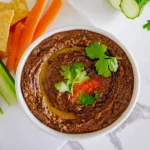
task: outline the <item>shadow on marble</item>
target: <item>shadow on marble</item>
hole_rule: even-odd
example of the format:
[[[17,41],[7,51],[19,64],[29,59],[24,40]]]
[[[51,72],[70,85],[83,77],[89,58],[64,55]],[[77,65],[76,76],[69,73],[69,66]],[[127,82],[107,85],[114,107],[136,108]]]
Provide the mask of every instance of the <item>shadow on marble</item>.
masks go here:
[[[106,25],[112,22],[112,21],[117,19],[120,14],[120,11],[117,10],[111,6],[107,0],[91,0],[93,1],[89,0],[68,0],[69,3],[82,15],[88,19],[89,19],[92,24],[97,25],[98,23],[101,27],[101,25]],[[102,21],[101,20],[100,25],[99,22],[101,19]]]

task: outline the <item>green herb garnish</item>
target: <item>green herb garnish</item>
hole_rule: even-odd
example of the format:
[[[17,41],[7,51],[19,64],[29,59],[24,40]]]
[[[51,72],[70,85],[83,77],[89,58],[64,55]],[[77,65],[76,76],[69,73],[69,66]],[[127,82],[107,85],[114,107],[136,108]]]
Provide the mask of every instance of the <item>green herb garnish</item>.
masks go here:
[[[95,91],[93,95],[89,95],[85,93],[80,93],[78,100],[78,104],[81,104],[85,106],[92,105],[93,104],[95,100],[100,98],[99,94],[96,92]]]
[[[0,113],[2,116],[3,112],[2,109],[0,107]]]
[[[105,77],[109,77],[111,74],[111,72],[116,72],[118,68],[118,61],[116,57],[111,57],[106,55],[105,53],[107,49],[107,47],[103,44],[102,44],[99,42],[95,42],[93,43],[87,47],[86,48],[86,53],[89,58],[94,59],[100,59],[96,62],[95,67],[96,65],[96,71],[97,71],[99,75],[101,75]]]
[[[82,63],[73,63],[72,67],[66,65],[62,65],[61,68],[62,70],[60,71],[61,77],[62,75],[64,77],[64,81],[57,83],[54,85],[56,89],[60,92],[68,92],[72,93],[73,96],[73,88],[74,84],[78,83],[79,84],[83,82],[88,80],[90,78],[87,75],[86,70],[85,72],[84,67]]]
[[[149,1],[150,3],[150,0],[136,0],[136,1],[140,7],[141,10]]]
[[[150,30],[150,21],[149,19],[145,25],[143,25],[143,28],[148,30],[149,32]]]
[[[100,97],[98,93],[98,92],[95,91],[94,93],[95,99],[99,99]]]

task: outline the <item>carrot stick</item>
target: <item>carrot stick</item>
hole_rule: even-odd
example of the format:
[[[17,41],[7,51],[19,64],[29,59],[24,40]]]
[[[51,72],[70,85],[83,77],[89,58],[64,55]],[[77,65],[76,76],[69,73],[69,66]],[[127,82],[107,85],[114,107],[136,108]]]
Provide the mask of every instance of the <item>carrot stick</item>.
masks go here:
[[[18,47],[21,33],[24,27],[24,25],[20,22],[18,23],[16,24],[18,25],[16,25],[12,41],[13,41],[12,44],[12,46],[9,52],[8,59],[6,64],[7,68],[9,71],[13,69],[15,64],[16,54]]]
[[[37,29],[36,27],[35,33],[33,39],[33,41],[39,37],[39,36],[43,34],[49,25],[54,19],[56,15],[57,15],[60,8],[62,4],[62,0],[53,0],[52,4],[50,6],[47,11],[38,24]]]
[[[9,53],[11,49],[13,41],[13,32],[11,31],[10,30],[9,34],[7,46],[7,53]]]
[[[22,57],[23,54],[27,47],[31,44],[35,30],[39,21],[43,11],[46,5],[47,1],[48,0],[36,0],[36,3],[33,8],[30,12],[25,22],[25,27],[22,32],[21,36],[20,40],[21,39],[19,46],[19,50],[16,57],[15,69],[15,71],[17,67],[21,57]]]

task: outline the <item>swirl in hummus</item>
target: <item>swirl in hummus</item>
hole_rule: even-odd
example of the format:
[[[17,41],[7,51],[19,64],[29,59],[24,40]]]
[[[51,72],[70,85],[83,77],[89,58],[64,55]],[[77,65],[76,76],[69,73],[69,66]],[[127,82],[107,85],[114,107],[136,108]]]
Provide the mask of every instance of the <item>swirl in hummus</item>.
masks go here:
[[[93,32],[85,30],[73,30],[58,33],[53,35],[41,42],[38,46],[33,49],[26,62],[22,74],[21,85],[23,96],[29,108],[35,117],[47,126],[61,132],[76,134],[81,133],[85,133],[92,132],[103,129],[111,124],[119,118],[129,105],[132,95],[134,83],[134,78],[133,73],[132,66],[127,56],[121,48],[113,41],[107,37],[103,35]],[[87,75],[93,82],[96,80],[97,86],[93,87],[93,91],[95,91],[99,94],[99,98],[98,98],[90,105],[85,106],[76,102],[76,98],[73,97],[71,93],[67,92],[60,92],[55,88],[55,84],[62,81],[63,79],[59,72],[61,70],[61,66],[64,65],[72,66],[74,62],[78,63],[82,63]],[[117,72],[111,73],[111,76],[107,77],[102,76],[97,74],[95,67],[96,60],[93,60],[88,57],[85,52],[85,48],[95,41],[99,41],[107,46],[107,55],[116,56],[121,59],[118,62],[118,68]],[[79,89],[78,85],[74,85],[76,86],[77,91]]]

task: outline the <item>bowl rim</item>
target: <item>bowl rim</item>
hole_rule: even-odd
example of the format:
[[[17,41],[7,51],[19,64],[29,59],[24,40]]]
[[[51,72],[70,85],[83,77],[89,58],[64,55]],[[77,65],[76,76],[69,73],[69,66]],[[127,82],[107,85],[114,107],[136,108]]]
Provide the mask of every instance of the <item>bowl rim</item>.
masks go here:
[[[121,125],[128,117],[132,111],[135,106],[137,99],[139,95],[140,87],[140,77],[138,68],[134,58],[131,53],[115,36],[108,32],[98,28],[91,26],[87,26],[83,25],[85,26],[68,26],[54,29],[44,34],[32,43],[26,50],[19,63],[16,73],[16,78],[15,76],[16,81],[15,85],[17,97],[20,105],[24,111],[25,113],[34,124],[41,129],[47,133],[51,135],[62,139],[69,140],[82,140],[89,139],[95,137],[101,136],[107,134],[111,132]],[[134,85],[133,94],[130,102],[128,107],[127,108],[119,118],[113,123],[107,127],[97,131],[89,133],[73,134],[69,134],[57,131],[49,127],[42,123],[32,114],[25,101],[23,97],[20,84],[21,82],[21,78],[23,69],[26,61],[28,57],[34,48],[39,44],[45,39],[53,35],[53,34],[65,31],[75,30],[77,29],[82,30],[86,30],[94,32],[99,33],[111,39],[121,47],[128,57],[131,63],[133,69],[134,77]]]

